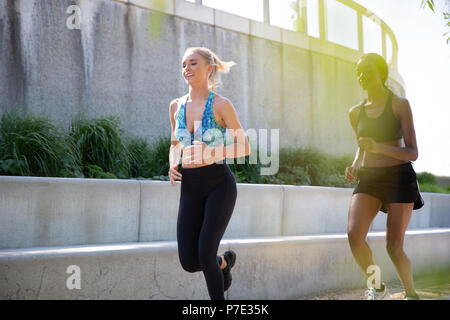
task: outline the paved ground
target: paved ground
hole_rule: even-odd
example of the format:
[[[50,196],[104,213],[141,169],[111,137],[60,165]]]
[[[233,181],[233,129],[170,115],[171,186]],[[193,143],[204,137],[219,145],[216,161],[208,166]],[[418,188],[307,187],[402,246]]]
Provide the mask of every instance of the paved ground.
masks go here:
[[[422,300],[430,300],[441,299],[450,300],[450,271],[447,273],[436,274],[425,276],[415,276],[415,286],[418,294]],[[336,292],[329,292],[314,296],[304,298],[302,299],[323,300],[357,300],[364,299],[365,288],[357,289],[344,290]],[[404,291],[399,281],[392,281],[387,283],[389,294],[385,299],[388,300],[402,300],[404,297]]]

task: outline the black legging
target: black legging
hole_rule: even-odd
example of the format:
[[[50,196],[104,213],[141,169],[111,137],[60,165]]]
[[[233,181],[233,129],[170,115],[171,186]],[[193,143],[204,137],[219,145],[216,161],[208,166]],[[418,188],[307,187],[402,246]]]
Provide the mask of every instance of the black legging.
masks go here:
[[[222,270],[220,269],[221,259],[217,254],[218,248],[233,211],[237,194],[236,181],[227,164],[223,163],[194,168],[181,168],[182,179],[181,184],[181,192],[177,224],[177,235],[179,259],[184,270],[191,272],[203,271],[205,278],[210,298],[214,300],[224,300],[224,282]]]

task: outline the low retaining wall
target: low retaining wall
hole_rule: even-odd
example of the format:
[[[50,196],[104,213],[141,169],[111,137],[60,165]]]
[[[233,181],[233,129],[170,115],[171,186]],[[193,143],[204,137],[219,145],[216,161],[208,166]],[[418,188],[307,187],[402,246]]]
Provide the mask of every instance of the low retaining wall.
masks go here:
[[[124,242],[176,240],[176,223],[180,186],[172,187],[169,182],[137,180],[57,178],[0,176],[0,249],[49,246],[116,243]],[[238,196],[234,212],[224,238],[240,238],[244,237],[341,233],[346,233],[348,209],[353,189],[320,187],[238,184]],[[409,229],[450,227],[450,195],[423,193],[425,204],[422,209],[414,211],[410,224]],[[381,212],[372,224],[371,231],[385,230],[386,215]]]
[[[187,273],[180,267],[175,240],[146,243],[128,243],[109,245],[94,245],[0,250],[0,299],[205,299],[209,299],[202,273]],[[227,293],[227,299],[299,299],[325,291],[359,287],[364,293],[365,281],[363,274],[352,257],[346,234],[266,237],[222,240],[219,253],[232,248],[237,252],[238,258],[233,273],[233,285]],[[405,250],[412,263],[414,274],[450,270],[450,228],[407,231],[405,239]],[[385,249],[385,234],[381,232],[368,234],[368,242],[372,248],[375,262],[380,267],[383,281],[396,279],[396,275]],[[67,268],[72,265],[80,267],[80,289],[68,290],[66,283],[71,274],[67,273]]]

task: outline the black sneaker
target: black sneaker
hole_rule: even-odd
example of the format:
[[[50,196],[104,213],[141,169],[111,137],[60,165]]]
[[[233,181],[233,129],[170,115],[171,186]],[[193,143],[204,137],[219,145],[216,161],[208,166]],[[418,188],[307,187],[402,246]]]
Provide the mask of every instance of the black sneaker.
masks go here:
[[[236,260],[236,254],[234,251],[230,250],[225,252],[223,256],[224,256],[225,260],[226,260],[227,266],[222,270],[224,278],[224,291],[227,291],[231,285],[232,281],[231,269],[234,265]]]

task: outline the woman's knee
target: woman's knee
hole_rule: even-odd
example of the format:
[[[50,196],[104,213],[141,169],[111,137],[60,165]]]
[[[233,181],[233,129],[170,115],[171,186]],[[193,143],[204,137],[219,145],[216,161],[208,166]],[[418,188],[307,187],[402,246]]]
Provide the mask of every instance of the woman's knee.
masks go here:
[[[386,243],[386,248],[387,252],[391,258],[395,258],[399,257],[404,254],[403,249],[403,245],[401,241],[393,240],[387,240]]]
[[[366,236],[367,235],[363,233],[355,228],[348,228],[347,233],[348,238],[349,242],[352,247],[359,247],[363,245],[364,245]]]
[[[197,272],[202,270],[201,266],[197,264],[191,264],[193,263],[187,264],[189,263],[184,263],[182,262],[181,264],[183,269],[188,272],[193,273]]]
[[[202,270],[201,266],[198,260],[194,259],[191,257],[181,257],[180,255],[180,262],[183,269],[188,272],[192,273],[197,272]]]
[[[199,254],[199,261],[200,265],[205,266],[218,263],[217,256],[217,249],[216,251],[212,250],[208,250],[207,248],[200,248],[199,251],[198,256]]]

